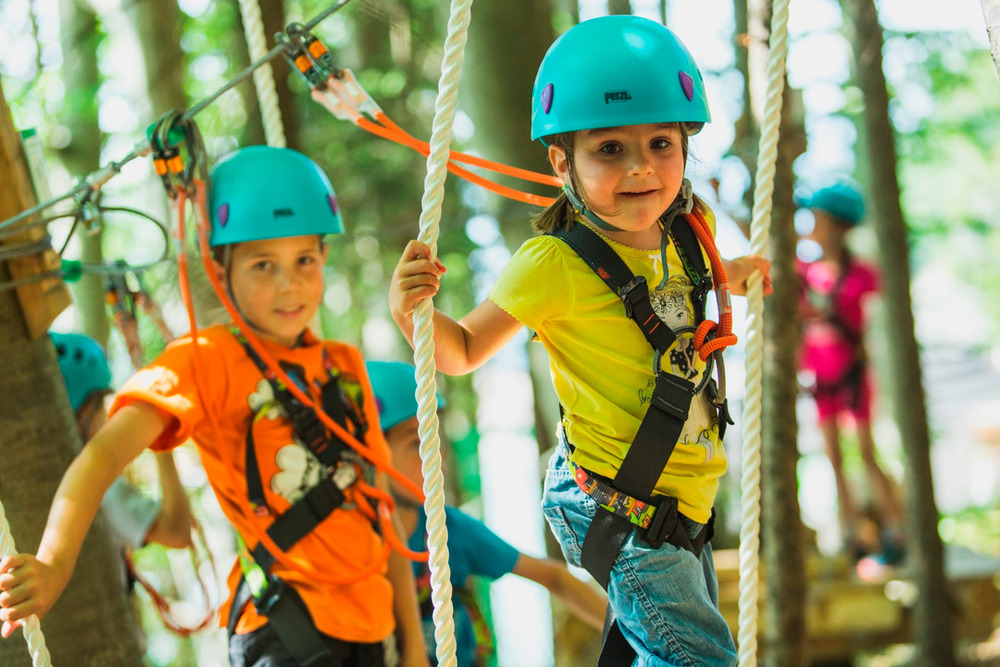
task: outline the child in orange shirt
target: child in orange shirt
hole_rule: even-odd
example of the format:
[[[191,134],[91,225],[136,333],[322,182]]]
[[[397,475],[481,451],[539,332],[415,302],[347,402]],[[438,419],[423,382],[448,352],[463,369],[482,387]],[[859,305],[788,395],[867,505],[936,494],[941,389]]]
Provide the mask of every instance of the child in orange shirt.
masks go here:
[[[155,361],[130,379],[115,398],[110,418],[71,465],[58,489],[37,555],[20,554],[0,560],[0,617],[5,637],[29,614],[44,615],[55,603],[70,578],[82,542],[108,485],[145,447],[166,452],[190,438],[197,443],[204,468],[224,512],[246,545],[229,576],[230,599],[221,612],[230,632],[230,658],[235,667],[275,665],[382,665],[382,642],[394,631],[394,611],[401,624],[405,665],[427,665],[410,565],[395,553],[381,566],[384,538],[358,508],[357,478],[372,478],[375,472],[334,436],[276,380],[237,328],[219,325],[178,339]],[[307,157],[290,149],[253,147],[240,150],[213,170],[210,198],[213,256],[216,273],[261,344],[297,384],[352,436],[388,461],[370,384],[359,350],[342,343],[318,340],[307,327],[324,295],[325,235],[343,232],[335,195],[325,174]],[[258,538],[260,525],[286,555],[276,554]],[[244,511],[248,497],[257,519]]]

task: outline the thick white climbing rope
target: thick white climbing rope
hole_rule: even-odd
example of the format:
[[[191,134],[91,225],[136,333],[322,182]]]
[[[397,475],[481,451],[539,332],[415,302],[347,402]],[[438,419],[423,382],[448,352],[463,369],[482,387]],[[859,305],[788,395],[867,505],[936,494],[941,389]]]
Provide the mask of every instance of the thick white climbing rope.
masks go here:
[[[269,146],[282,148],[287,146],[271,64],[267,62],[253,72],[253,80],[260,107],[266,141]],[[266,54],[268,50],[260,8],[257,0],[238,0],[251,62],[255,62]]]
[[[982,4],[992,56],[999,77],[1000,75],[1000,0],[982,0]]]
[[[438,428],[433,331],[433,303],[428,299],[419,303],[414,313],[414,355],[418,385],[417,389],[419,432],[428,532],[428,545],[437,659],[440,667],[452,667],[457,664],[447,534],[445,523],[443,478]],[[419,239],[427,244],[436,255],[447,165],[468,28],[470,21],[472,0],[452,0],[432,129],[419,225]]]
[[[51,658],[45,643],[38,618],[33,615],[24,619],[22,628],[24,636],[27,642],[32,661],[33,667],[51,667]],[[0,558],[17,553],[15,544],[2,502],[0,502]]]
[[[741,523],[739,553],[739,616],[737,641],[740,667],[756,665],[760,510],[761,427],[763,358],[763,282],[761,273],[756,271],[748,278],[748,328],[747,332],[741,492]],[[773,4],[769,45],[766,98],[759,146],[753,209],[750,232],[751,252],[763,256],[767,251],[784,85],[787,42],[788,0],[775,0]]]

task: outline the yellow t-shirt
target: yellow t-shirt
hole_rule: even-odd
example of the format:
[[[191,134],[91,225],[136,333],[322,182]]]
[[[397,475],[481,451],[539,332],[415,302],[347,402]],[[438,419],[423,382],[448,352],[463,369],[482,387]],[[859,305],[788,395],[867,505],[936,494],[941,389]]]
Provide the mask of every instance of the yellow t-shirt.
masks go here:
[[[488,298],[535,332],[550,354],[553,383],[564,412],[563,424],[569,441],[574,445],[573,462],[599,474],[614,477],[647,409],[655,383],[653,350],[634,321],[627,317],[621,300],[567,244],[551,236],[539,236],[524,243],[501,273]],[[725,452],[718,442],[718,414],[703,390],[693,397],[689,415],[676,446],[656,486],[655,493],[678,497],[680,511],[697,522],[708,521],[720,479],[727,467]],[[659,250],[639,250],[605,239],[635,275],[645,275],[656,314],[679,335],[662,368],[700,385],[705,369],[690,341],[695,318],[691,297],[693,286],[672,243],[667,246],[668,279],[662,290],[663,269]],[[714,218],[706,206],[702,208],[714,233]]]

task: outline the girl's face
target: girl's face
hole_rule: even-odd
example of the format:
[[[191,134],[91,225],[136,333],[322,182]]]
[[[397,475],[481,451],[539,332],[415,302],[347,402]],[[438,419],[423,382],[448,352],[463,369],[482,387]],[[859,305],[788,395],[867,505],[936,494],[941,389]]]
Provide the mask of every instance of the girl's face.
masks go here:
[[[677,196],[684,176],[685,159],[681,131],[676,123],[634,125],[575,132],[572,162],[566,159],[565,150],[555,144],[549,147],[549,158],[556,173],[564,183],[573,184],[589,208],[607,222],[627,233],[635,234],[649,231]],[[569,169],[574,169],[572,182]],[[657,242],[660,230],[655,229]]]
[[[309,235],[238,243],[232,248],[228,273],[218,264],[222,279],[228,279],[231,294],[242,315],[261,337],[290,347],[294,346],[312,318],[322,299],[324,286],[323,271],[327,250],[315,235]]]
[[[826,211],[819,209],[812,209],[814,220],[814,228],[809,237],[826,250],[836,250],[844,245],[847,233],[851,228],[839,222]]]

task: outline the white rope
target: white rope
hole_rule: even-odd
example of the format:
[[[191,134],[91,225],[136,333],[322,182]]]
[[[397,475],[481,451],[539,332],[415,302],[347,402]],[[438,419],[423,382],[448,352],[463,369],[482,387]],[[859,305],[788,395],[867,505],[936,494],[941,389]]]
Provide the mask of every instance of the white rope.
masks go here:
[[[414,355],[418,384],[417,391],[419,431],[428,533],[428,544],[437,660],[440,667],[453,667],[457,664],[448,550],[444,508],[444,490],[438,429],[433,331],[433,303],[428,299],[420,302],[414,313]],[[419,239],[430,247],[432,255],[436,256],[447,163],[457,105],[458,91],[471,12],[472,0],[452,0],[432,129],[419,227]]]
[[[986,24],[987,32],[991,47],[992,57],[999,76],[1000,76],[1000,0],[982,0],[982,5]]]
[[[260,106],[262,120],[266,141],[269,146],[282,148],[287,146],[271,64],[267,62],[253,72],[253,79],[257,96]],[[260,8],[257,0],[238,0],[251,62],[254,62],[266,55],[268,50]]]
[[[738,644],[739,666],[756,665],[760,510],[761,421],[763,360],[763,282],[761,273],[755,270],[748,280],[748,326],[746,348],[746,368],[743,434],[741,497],[741,523],[739,553],[739,611]],[[769,45],[766,100],[760,138],[751,228],[751,252],[763,256],[767,251],[784,82],[787,41],[788,0],[774,0]]]
[[[37,616],[33,615],[23,620],[23,632],[34,667],[51,667],[52,662],[40,626]],[[0,558],[16,554],[17,551],[3,504],[0,501]]]

